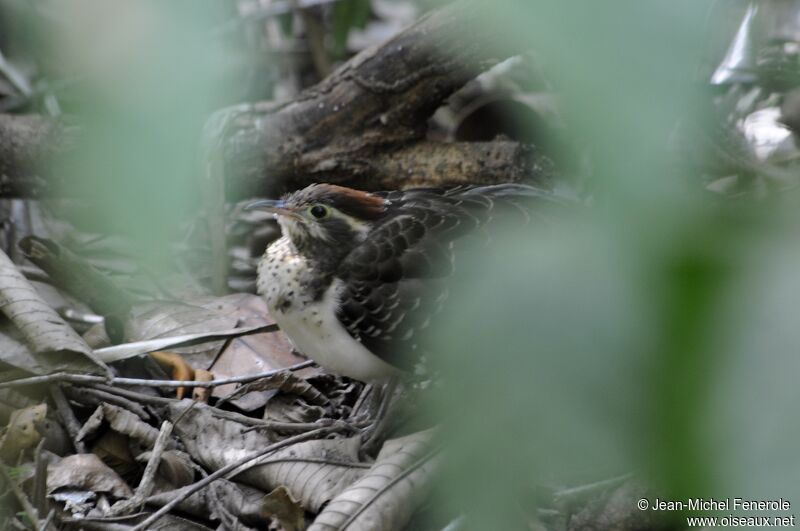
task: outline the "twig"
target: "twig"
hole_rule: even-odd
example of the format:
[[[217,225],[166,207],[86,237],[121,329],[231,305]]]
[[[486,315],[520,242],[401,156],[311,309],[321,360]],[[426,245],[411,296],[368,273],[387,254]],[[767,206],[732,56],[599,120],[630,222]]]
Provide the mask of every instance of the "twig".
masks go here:
[[[11,477],[6,466],[0,461],[0,472],[9,485],[23,509],[31,524],[37,529],[41,527],[36,510],[31,504],[27,497]]]
[[[47,531],[50,527],[53,519],[55,515],[55,508],[54,508],[52,509],[51,509],[47,516],[45,520],[39,528],[39,531]]]
[[[13,85],[15,89],[25,97],[30,97],[32,92],[32,88],[29,82],[23,74],[18,69],[8,62],[2,52],[0,50],[0,73]]]
[[[42,438],[35,450],[34,465],[34,473],[32,493],[32,502],[37,511],[37,514],[43,514],[46,508],[46,490],[47,468],[47,463],[42,454],[43,447],[46,439]]]
[[[67,431],[72,441],[77,453],[83,454],[87,453],[87,449],[82,441],[78,440],[77,436],[80,430],[80,425],[71,408],[69,405],[61,387],[57,385],[50,387],[50,393],[56,406],[59,416],[64,424]]]
[[[188,413],[192,410],[198,405],[198,401],[192,401],[189,406],[184,409],[178,416],[174,421],[174,425],[178,425]]]
[[[350,412],[349,419],[355,419],[362,415],[361,411],[365,406],[365,400],[375,394],[375,385],[370,383],[370,384],[365,385],[358,397]],[[367,406],[366,416],[370,415],[369,407]]]
[[[163,406],[167,406],[179,400],[178,399],[151,395],[139,392],[97,384],[88,384],[91,388],[106,392],[106,393],[116,395],[141,403]]]
[[[219,529],[236,529],[239,527],[237,519],[225,506],[221,501],[221,497],[219,492],[220,484],[216,483],[213,483],[208,486],[211,495],[206,497],[206,499],[214,513],[216,513],[220,522]]]
[[[453,520],[448,523],[441,531],[459,531],[464,528],[465,518],[463,514],[457,517]]]
[[[244,471],[252,462],[265,455],[290,445],[324,435],[333,431],[333,428],[323,428],[294,436],[268,446],[264,449],[219,469],[215,472],[187,487],[178,495],[144,521],[132,529],[132,531],[144,531],[152,527],[154,523],[188,497],[221,477],[234,476]]]
[[[335,427],[352,432],[357,432],[368,424],[352,423],[337,419],[330,419],[326,418],[312,423],[296,423],[288,422],[266,421],[258,419],[252,419],[253,421],[248,428],[244,429],[241,433],[246,433],[252,431],[262,430],[281,431],[285,432],[290,431],[306,431],[316,429],[322,427]]]
[[[585,495],[599,490],[618,485],[633,477],[633,474],[627,474],[611,478],[588,484],[565,489],[559,491],[553,494],[553,498],[557,502],[563,499],[568,498]]]
[[[161,457],[165,449],[173,428],[173,423],[164,420],[152,450],[139,485],[134,494],[130,499],[121,501],[114,505],[109,512],[110,516],[115,516],[125,514],[142,506],[147,498],[152,492],[154,485],[154,478],[160,462]]]
[[[102,390],[95,389],[91,387],[76,387],[72,386],[66,390],[67,394],[76,399],[85,401],[92,405],[98,405],[104,402],[109,403],[130,411],[144,420],[150,419],[150,415],[146,412],[142,406],[138,403]]]
[[[279,329],[277,325],[273,323],[265,325],[259,325],[243,328],[237,328],[219,331],[184,334],[182,335],[151,339],[115,345],[95,350],[93,354],[99,359],[105,362],[118,361],[155,351],[206,343],[216,340],[231,337],[240,337],[255,334],[274,332]]]
[[[0,388],[13,387],[57,382],[80,383],[94,383],[98,384],[134,386],[175,388],[180,387],[212,387],[232,383],[243,383],[252,381],[262,378],[270,377],[285,371],[297,371],[313,365],[312,359],[284,368],[264,372],[252,375],[245,375],[208,381],[155,380],[151,379],[123,378],[117,377],[105,378],[101,376],[61,372],[53,373],[48,375],[25,378],[0,383]]]

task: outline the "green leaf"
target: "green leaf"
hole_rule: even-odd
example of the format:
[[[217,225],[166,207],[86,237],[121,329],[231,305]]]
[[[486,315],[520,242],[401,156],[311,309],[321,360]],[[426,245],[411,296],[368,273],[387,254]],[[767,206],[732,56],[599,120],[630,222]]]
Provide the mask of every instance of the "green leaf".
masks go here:
[[[370,0],[342,0],[335,5],[333,19],[333,24],[334,54],[341,57],[346,51],[347,36],[352,28],[361,28],[365,27],[371,13],[371,7]]]
[[[275,17],[284,36],[290,37],[294,32],[294,13],[290,12]]]

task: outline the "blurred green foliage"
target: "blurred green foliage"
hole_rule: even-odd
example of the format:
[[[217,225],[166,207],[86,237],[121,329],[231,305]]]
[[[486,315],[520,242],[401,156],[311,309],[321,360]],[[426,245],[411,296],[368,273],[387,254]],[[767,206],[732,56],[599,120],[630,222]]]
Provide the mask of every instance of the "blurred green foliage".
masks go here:
[[[334,6],[334,10],[332,27],[333,47],[333,52],[336,57],[343,57],[346,51],[347,39],[350,30],[354,28],[364,28],[368,22],[371,12],[371,0],[340,0]]]
[[[80,80],[80,92],[71,111],[78,116],[84,132],[79,146],[66,158],[52,161],[58,173],[68,175],[71,188],[64,195],[88,198],[82,209],[70,211],[70,218],[84,230],[124,235],[130,237],[142,261],[152,265],[169,261],[167,244],[180,234],[178,224],[200,208],[203,168],[199,160],[202,128],[209,114],[219,106],[225,86],[221,82],[225,70],[218,42],[210,38],[211,30],[225,20],[221,9],[216,2],[175,2],[112,0],[106,2],[78,1],[53,6],[59,24],[47,40],[41,52],[49,61]]]
[[[701,178],[672,149],[677,124],[707,98],[706,79],[699,77],[710,1],[507,1],[486,6],[481,23],[492,24],[518,47],[532,48],[561,97],[561,107],[571,138],[589,153],[593,202],[590,210],[572,221],[513,232],[492,254],[478,253],[463,278],[437,346],[447,354],[443,371],[448,381],[439,397],[437,413],[446,419],[446,435],[451,448],[443,507],[465,515],[468,529],[517,529],[532,517],[530,501],[539,486],[569,487],[633,472],[669,499],[743,497],[762,499],[782,497],[800,505],[800,468],[795,447],[800,435],[794,413],[799,396],[795,380],[800,371],[796,318],[800,311],[797,226],[794,192],[777,201],[721,203],[703,190]]]

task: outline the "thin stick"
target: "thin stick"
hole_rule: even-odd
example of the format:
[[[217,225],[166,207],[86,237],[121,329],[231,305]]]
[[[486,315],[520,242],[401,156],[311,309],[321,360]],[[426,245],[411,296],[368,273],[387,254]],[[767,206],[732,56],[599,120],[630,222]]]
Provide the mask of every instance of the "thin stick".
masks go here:
[[[108,392],[99,390],[91,387],[80,387],[72,386],[66,390],[66,394],[70,395],[76,401],[93,405],[97,405],[104,402],[115,405],[132,412],[144,420],[150,419],[150,416],[141,405],[135,402]]]
[[[22,507],[26,515],[34,527],[38,529],[40,524],[36,510],[31,504],[31,503],[25,494],[13,480],[10,475],[7,468],[4,464],[0,463],[0,471],[12,490]]]
[[[44,437],[37,446],[35,451],[34,464],[34,468],[35,472],[33,480],[32,497],[32,502],[37,511],[37,514],[43,514],[46,509],[46,490],[47,468],[47,463],[42,453],[44,444],[46,441]]]
[[[285,371],[297,371],[311,366],[315,362],[308,360],[288,367],[251,375],[245,375],[208,381],[157,380],[153,379],[121,378],[116,377],[108,378],[93,375],[61,372],[40,376],[19,379],[0,383],[0,388],[14,387],[57,382],[80,383],[92,383],[114,385],[173,388],[182,387],[212,387],[232,383],[243,383],[252,381],[262,378],[270,377]]]
[[[51,509],[47,516],[45,520],[39,528],[39,531],[46,531],[51,528],[51,524],[53,519],[55,515],[55,508]]]
[[[629,473],[623,475],[607,479],[584,485],[563,489],[553,494],[553,498],[557,501],[567,498],[584,495],[595,491],[618,485],[633,477],[633,473]]]
[[[80,430],[80,424],[68,403],[63,391],[60,386],[52,386],[49,390],[57,409],[59,416],[64,424],[78,454],[83,454],[87,453],[86,447],[82,441],[78,440],[78,434]]]
[[[252,423],[244,422],[241,423],[250,425],[241,432],[243,433],[261,430],[281,431],[285,432],[292,431],[306,431],[316,429],[322,427],[334,427],[353,432],[357,432],[368,423],[352,423],[336,419],[331,419],[325,418],[316,422],[308,423],[298,423],[271,421],[266,421],[259,419],[253,419]]]
[[[128,513],[140,507],[144,504],[145,500],[151,493],[153,489],[155,475],[162,455],[168,442],[174,425],[168,421],[164,421],[161,426],[159,433],[152,450],[139,485],[134,494],[130,499],[121,501],[115,504],[111,509],[109,514],[115,516]]]
[[[100,384],[89,384],[90,388],[103,391],[109,394],[118,395],[137,402],[156,405],[169,405],[178,401],[177,399],[151,395],[126,389],[116,388]]]
[[[171,510],[182,501],[219,478],[230,475],[234,476],[244,471],[252,461],[284,447],[330,433],[333,429],[329,427],[294,436],[268,446],[264,449],[221,468],[204,478],[185,488],[183,492],[161,508],[144,521],[132,529],[132,531],[144,531],[152,527],[154,523]]]
[[[369,395],[375,392],[375,385],[370,383],[364,386],[355,403],[350,412],[349,418],[353,419],[359,416],[360,411],[364,406],[365,401]],[[369,416],[369,411],[367,411],[365,415]]]

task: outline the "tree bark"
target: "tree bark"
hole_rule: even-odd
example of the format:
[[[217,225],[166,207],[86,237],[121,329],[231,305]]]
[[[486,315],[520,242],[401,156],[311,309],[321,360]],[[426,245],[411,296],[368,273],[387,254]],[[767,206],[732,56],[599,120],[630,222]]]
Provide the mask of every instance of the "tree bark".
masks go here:
[[[422,185],[441,185],[516,181],[549,174],[552,165],[531,147],[512,142],[443,144],[425,141],[428,119],[447,98],[482,71],[519,50],[505,50],[497,31],[477,21],[479,10],[470,2],[459,2],[428,15],[379,47],[366,50],[346,63],[318,85],[307,90],[292,102],[281,107],[234,111],[224,140],[228,196],[270,195],[322,181],[374,190]]]
[[[474,0],[456,3],[432,13],[378,47],[364,51],[347,62],[319,84],[304,91],[294,101],[281,105],[263,103],[239,106],[214,113],[206,128],[206,139],[218,149],[224,174],[226,198],[232,200],[261,195],[273,195],[322,181],[375,190],[423,185],[486,184],[541,177],[550,174],[550,162],[530,146],[504,140],[482,143],[437,143],[426,140],[428,119],[447,98],[482,71],[519,50],[504,50],[497,30],[479,22]],[[52,173],[45,178],[40,163],[45,156],[62,153],[70,147],[80,130],[66,128],[39,116],[0,116],[0,196],[33,197],[70,192]]]

